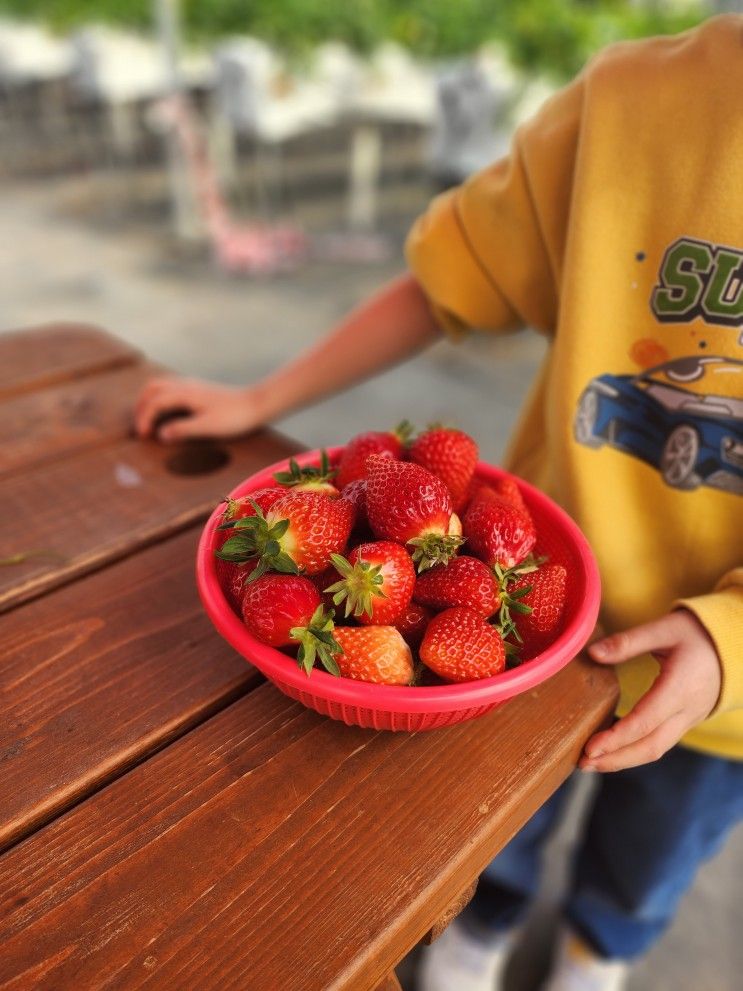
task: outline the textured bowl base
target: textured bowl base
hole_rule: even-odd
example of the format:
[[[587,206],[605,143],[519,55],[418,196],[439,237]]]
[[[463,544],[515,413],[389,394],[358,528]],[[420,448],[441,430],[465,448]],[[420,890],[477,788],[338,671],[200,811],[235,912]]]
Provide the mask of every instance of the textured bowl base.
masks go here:
[[[276,687],[290,697],[321,714],[343,722],[347,725],[377,730],[412,732],[437,729],[482,716],[506,703],[498,702],[480,706],[438,713],[395,712],[350,705],[325,699],[296,689],[292,686],[273,681]]]

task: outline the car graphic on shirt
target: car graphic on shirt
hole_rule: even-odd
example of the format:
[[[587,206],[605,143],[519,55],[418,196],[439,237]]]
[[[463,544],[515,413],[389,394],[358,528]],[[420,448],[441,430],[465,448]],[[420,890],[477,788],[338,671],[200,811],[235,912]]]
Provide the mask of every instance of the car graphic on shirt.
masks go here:
[[[646,370],[636,375],[601,375],[591,381],[580,396],[574,422],[574,436],[582,444],[596,448],[606,443],[656,467],[666,483],[676,489],[689,490],[705,485],[743,495],[743,361],[712,355],[679,358]]]

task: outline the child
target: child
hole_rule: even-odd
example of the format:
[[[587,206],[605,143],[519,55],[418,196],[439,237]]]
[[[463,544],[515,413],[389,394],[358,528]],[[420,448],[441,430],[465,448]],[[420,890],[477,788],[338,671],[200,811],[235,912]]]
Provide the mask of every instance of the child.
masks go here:
[[[743,815],[743,266],[743,114],[743,17],[728,14],[681,36],[620,44],[604,52],[517,133],[511,155],[435,200],[408,237],[407,254],[412,273],[395,280],[314,348],[257,385],[237,390],[193,380],[155,380],[144,389],[137,406],[137,429],[146,436],[161,410],[186,406],[193,415],[161,428],[163,441],[187,436],[240,434],[393,364],[431,343],[442,328],[456,337],[467,327],[491,332],[528,324],[549,337],[549,351],[508,454],[507,467],[553,496],[577,521],[596,550],[604,585],[602,623],[612,634],[589,650],[599,663],[618,665],[622,694],[616,724],[587,741],[580,768],[613,773],[602,777],[565,906],[566,934],[548,987],[553,991],[620,988],[630,960],[645,952],[668,924],[696,869]],[[558,792],[487,869],[471,907],[428,952],[421,976],[423,991],[491,991],[523,911],[537,884],[538,850],[562,798]]]

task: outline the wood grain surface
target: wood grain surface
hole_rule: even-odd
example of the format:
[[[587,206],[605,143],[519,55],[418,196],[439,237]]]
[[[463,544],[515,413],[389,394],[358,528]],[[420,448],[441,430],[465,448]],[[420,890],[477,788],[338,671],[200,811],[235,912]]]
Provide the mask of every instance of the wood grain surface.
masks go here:
[[[143,384],[161,370],[157,366],[141,362],[120,369],[50,386],[46,388],[18,395],[0,402],[0,475],[14,471],[27,470],[42,462],[66,456],[81,449],[124,438],[131,433],[133,401]]]
[[[80,452],[8,477],[0,488],[0,557],[26,553],[33,555],[21,564],[0,568],[0,612],[190,526],[207,516],[221,499],[245,477],[275,461],[298,451],[300,446],[272,431],[259,431],[244,440],[223,444],[230,461],[211,473],[195,475],[174,474],[168,467],[169,460],[191,449],[188,445],[168,446],[151,441],[123,440]]]
[[[0,694],[3,718],[0,722],[0,851],[174,738],[219,710],[262,680],[261,676],[215,633],[198,600],[193,567],[198,532],[193,529],[19,609],[4,618],[0,654]]]
[[[386,977],[377,987],[374,991],[402,991],[401,985],[396,976],[393,972]]]
[[[94,326],[60,322],[21,330],[5,332],[0,336],[0,398],[47,387],[56,383],[98,373],[133,363],[141,359],[139,353],[129,345]]]
[[[612,673],[578,659],[549,681],[477,721],[417,735],[370,732],[323,719],[264,684],[9,851],[0,860],[0,989],[45,991],[87,988],[128,991],[143,987],[173,991],[372,991],[573,768],[584,741],[612,712],[617,688]]]

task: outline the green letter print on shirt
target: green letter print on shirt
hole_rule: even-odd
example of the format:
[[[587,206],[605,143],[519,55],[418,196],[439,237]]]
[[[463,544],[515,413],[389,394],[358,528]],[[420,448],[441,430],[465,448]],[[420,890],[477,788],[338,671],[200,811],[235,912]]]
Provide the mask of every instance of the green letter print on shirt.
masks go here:
[[[660,322],[688,322],[699,316],[708,323],[735,326],[743,324],[743,252],[724,246],[717,246],[691,238],[680,238],[667,249],[660,268],[658,284],[654,287],[651,299],[652,310]]]

